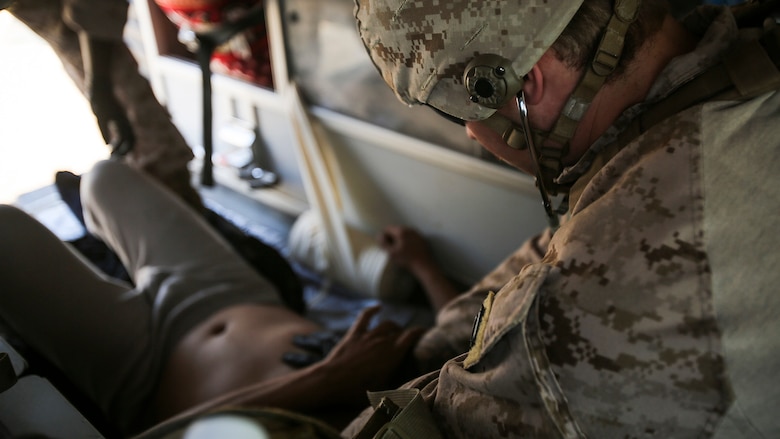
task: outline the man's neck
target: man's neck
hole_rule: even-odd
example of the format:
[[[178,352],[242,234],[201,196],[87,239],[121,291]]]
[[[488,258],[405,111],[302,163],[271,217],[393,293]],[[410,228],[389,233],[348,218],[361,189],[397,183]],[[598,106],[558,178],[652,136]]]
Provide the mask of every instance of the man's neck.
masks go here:
[[[662,71],[673,58],[691,51],[696,47],[697,39],[691,34],[672,16],[667,16],[658,32],[640,47],[632,63],[628,65],[622,76],[604,86],[596,96],[580,123],[571,142],[571,149],[576,161],[615,121],[627,108],[644,101],[651,87]]]

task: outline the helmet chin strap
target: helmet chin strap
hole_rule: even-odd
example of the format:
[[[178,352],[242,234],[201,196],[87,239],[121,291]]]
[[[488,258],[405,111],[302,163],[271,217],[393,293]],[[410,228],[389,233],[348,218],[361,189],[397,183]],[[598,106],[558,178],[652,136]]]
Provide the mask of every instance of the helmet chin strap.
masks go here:
[[[516,101],[522,125],[516,124],[501,114],[496,113],[482,122],[501,135],[503,140],[511,147],[518,150],[529,149],[535,171],[538,186],[542,195],[543,203],[553,230],[557,228],[558,220],[551,207],[550,196],[568,192],[568,187],[557,184],[555,180],[563,170],[562,160],[568,153],[571,140],[579,123],[608,76],[613,73],[618,65],[624,46],[625,36],[629,27],[637,18],[641,0],[616,0],[610,20],[597,48],[592,61],[574,91],[570,96],[551,131],[545,132],[531,128],[527,119],[527,111],[522,91],[517,94]],[[552,143],[559,146],[548,146]]]
[[[559,117],[550,133],[548,138],[558,144],[568,145],[575,132],[580,121],[587,111],[595,96],[601,88],[609,75],[613,73],[617,67],[624,48],[625,36],[630,25],[636,21],[642,0],[616,0],[611,18],[604,32],[591,62],[577,86],[565,104]],[[564,157],[568,150],[559,156]]]

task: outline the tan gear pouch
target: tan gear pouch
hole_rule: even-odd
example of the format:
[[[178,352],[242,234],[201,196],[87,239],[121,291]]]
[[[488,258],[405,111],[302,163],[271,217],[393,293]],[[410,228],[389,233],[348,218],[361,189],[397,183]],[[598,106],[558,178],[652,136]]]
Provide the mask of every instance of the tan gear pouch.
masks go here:
[[[368,392],[368,397],[375,411],[360,431],[352,439],[410,439],[415,438],[438,439],[442,438],[433,418],[418,389],[399,389],[390,391],[376,392]]]

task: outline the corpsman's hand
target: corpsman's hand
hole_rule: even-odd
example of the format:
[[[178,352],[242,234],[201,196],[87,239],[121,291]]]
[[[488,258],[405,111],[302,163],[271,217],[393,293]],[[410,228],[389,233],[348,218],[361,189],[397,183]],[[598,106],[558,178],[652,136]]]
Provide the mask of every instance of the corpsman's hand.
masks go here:
[[[371,307],[363,311],[350,329],[322,362],[327,366],[334,382],[343,383],[343,395],[346,402],[353,402],[357,404],[365,404],[365,391],[386,390],[396,385],[393,380],[397,375],[407,355],[424,331],[423,328],[404,329],[390,321],[384,321],[369,330],[370,319],[379,311],[379,307]]]

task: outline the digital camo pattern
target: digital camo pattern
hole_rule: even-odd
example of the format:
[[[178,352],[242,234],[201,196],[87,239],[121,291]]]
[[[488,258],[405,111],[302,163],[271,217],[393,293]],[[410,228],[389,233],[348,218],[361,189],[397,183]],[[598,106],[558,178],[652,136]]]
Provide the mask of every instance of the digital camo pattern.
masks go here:
[[[697,169],[699,141],[695,112],[656,129],[622,151],[593,179],[571,219],[554,235],[543,264],[529,266],[496,296],[479,359],[470,369],[451,362],[440,374],[433,406],[448,437],[580,437],[579,432],[591,437],[707,437],[728,407],[730,399],[719,348],[719,333],[712,310],[709,271],[701,233],[702,197]],[[527,303],[537,295],[539,318],[537,326],[528,312],[538,310]]]
[[[358,23],[358,29],[370,56],[385,80],[401,101],[411,105],[427,103],[447,113],[466,120],[481,120],[496,111],[471,102],[462,81],[465,67],[478,54],[496,54],[508,59],[519,77],[525,75],[557,38],[581,4],[581,0],[453,0],[444,2],[437,0],[356,0],[355,12]]]
[[[486,319],[486,328],[467,364],[465,354],[446,363],[441,370],[407,384],[421,388],[445,437],[585,437],[634,438],[773,437],[780,425],[765,402],[777,401],[777,384],[769,377],[778,351],[747,350],[742,346],[775,346],[752,321],[769,322],[778,310],[776,297],[777,272],[767,268],[755,273],[741,261],[777,260],[778,238],[762,206],[748,215],[728,211],[718,187],[744,193],[752,188],[772,187],[758,203],[778,206],[778,175],[771,172],[739,172],[740,179],[727,181],[717,175],[702,175],[705,164],[723,161],[713,155],[713,145],[740,157],[749,151],[778,163],[780,99],[775,91],[773,98],[759,97],[746,102],[693,107],[652,128],[621,150],[588,182],[570,217],[552,238],[543,261],[525,266],[496,296]],[[735,35],[729,13],[722,8],[696,51],[674,61],[656,84],[671,86],[680,83],[679,75],[692,75],[706,67],[729,42],[713,39],[710,35]],[[728,265],[741,280],[737,283],[713,272],[712,260]],[[712,234],[713,225],[735,222],[734,214],[751,223]],[[772,242],[761,255],[753,255],[757,240]],[[659,85],[652,93],[660,97],[670,91]],[[753,340],[737,338],[749,326]],[[715,308],[723,303],[738,304],[743,307]],[[739,142],[759,135],[763,142]],[[712,115],[716,110],[724,114],[725,123]],[[747,376],[761,370],[758,381]],[[736,230],[742,235],[727,237],[723,235]],[[760,303],[774,308],[760,311]],[[750,297],[750,307],[740,305]],[[361,425],[361,417],[349,429]]]
[[[415,358],[420,372],[426,372],[438,369],[448,360],[468,351],[471,341],[474,320],[488,292],[497,292],[514,277],[526,265],[540,261],[546,252],[551,235],[550,229],[545,231],[527,241],[493,270],[461,296],[451,302],[438,313],[435,326],[425,334],[415,347]]]
[[[709,437],[732,400],[720,350],[720,333],[712,307],[711,280],[703,233],[703,195],[701,186],[699,109],[693,109],[652,130],[622,151],[590,182],[571,221],[554,236],[546,259],[556,267],[543,290],[541,333],[548,359],[577,422],[591,437]]]
[[[698,170],[700,141],[697,108],[648,133],[623,150],[592,180],[572,218],[553,236],[543,262],[528,265],[498,293],[492,308],[478,361],[463,366],[461,359],[447,363],[434,381],[423,380],[412,385],[425,387],[441,429],[450,437],[580,437],[581,433],[591,437],[708,437],[732,401],[719,350],[720,335],[711,306],[710,275],[702,235],[702,195]]]
[[[700,141],[696,109],[648,133],[618,154],[591,182],[582,197],[580,208],[552,239],[543,262],[526,266],[495,298],[477,360],[471,365],[451,360],[425,390],[446,437],[706,437],[711,434],[731,401],[719,348],[720,335],[711,306],[710,275],[701,232],[703,199],[698,171]]]

